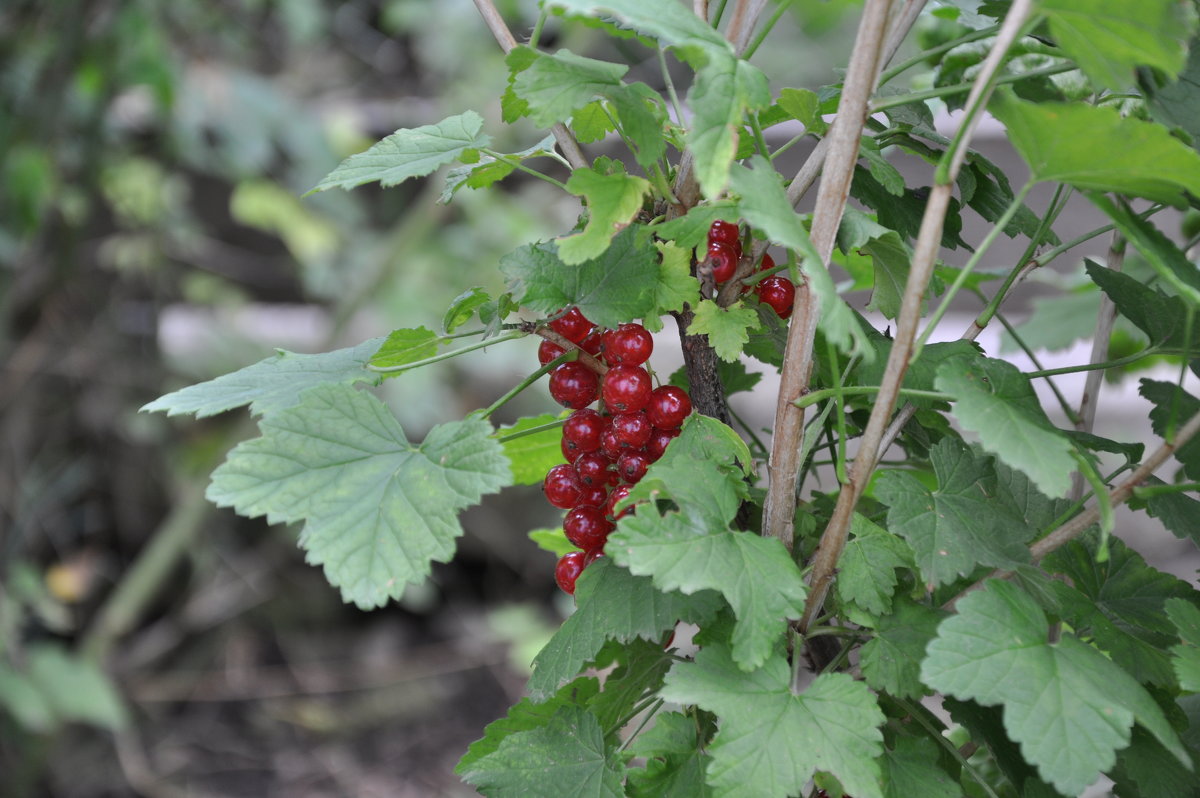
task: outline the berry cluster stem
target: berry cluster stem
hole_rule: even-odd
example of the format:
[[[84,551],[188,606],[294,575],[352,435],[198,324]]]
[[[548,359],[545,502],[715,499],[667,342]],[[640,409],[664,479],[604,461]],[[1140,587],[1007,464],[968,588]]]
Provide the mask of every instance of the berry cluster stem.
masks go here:
[[[577,360],[602,377],[607,372],[609,367],[602,363],[575,343],[549,328],[544,326],[530,326],[528,331],[554,343],[568,352],[573,350],[577,351]]]

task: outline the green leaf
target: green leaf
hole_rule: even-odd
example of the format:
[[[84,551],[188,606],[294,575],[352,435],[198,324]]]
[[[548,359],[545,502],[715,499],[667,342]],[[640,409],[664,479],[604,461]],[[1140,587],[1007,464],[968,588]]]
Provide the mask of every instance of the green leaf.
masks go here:
[[[558,256],[566,264],[575,265],[599,256],[606,250],[614,235],[626,228],[642,206],[643,198],[651,186],[647,180],[622,173],[602,175],[589,168],[580,168],[573,172],[566,185],[568,192],[585,198],[589,217],[585,228],[582,232],[558,239]]]
[[[570,118],[573,112],[602,96],[607,89],[621,85],[621,78],[628,72],[628,66],[583,57],[566,50],[560,50],[553,55],[539,54],[528,67],[516,75],[513,85],[514,92],[528,104],[529,116],[536,125],[543,128]]]
[[[379,369],[410,364],[436,355],[442,338],[424,327],[395,329],[372,356],[369,364]]]
[[[0,664],[0,707],[7,711],[23,730],[38,733],[52,732],[56,724],[54,711],[48,699],[40,693],[36,685],[24,674]]]
[[[419,447],[410,443],[389,410],[371,395],[343,385],[320,385],[305,392],[296,406],[270,414],[258,422],[263,436],[237,445],[214,474],[206,496],[220,507],[231,507],[246,517],[266,516],[270,523],[306,521],[300,540],[310,563],[323,565],[327,579],[342,591],[343,599],[368,609],[400,596],[406,584],[420,582],[429,575],[432,561],[447,562],[462,531],[456,513],[512,482],[509,465],[487,422],[475,418],[436,426]]]
[[[1178,630],[1181,644],[1172,647],[1173,664],[1181,689],[1193,692],[1200,692],[1200,610],[1195,605],[1181,598],[1171,598],[1165,604],[1167,615]]]
[[[620,664],[606,675],[603,691],[588,702],[588,708],[598,719],[604,729],[613,731],[629,721],[632,710],[647,696],[657,692],[675,657],[663,647],[661,639],[648,640],[636,638],[620,646],[616,656]],[[605,652],[603,648],[597,659],[603,659]],[[609,643],[606,647],[617,648],[617,644]]]
[[[942,623],[922,665],[921,678],[928,686],[962,699],[971,699],[986,705],[1003,705],[1004,728],[1044,779],[1065,795],[1076,795],[1115,763],[1115,750],[1127,746],[1135,719],[1169,749],[1182,763],[1191,764],[1188,755],[1155,702],[1137,682],[1101,654],[1067,633],[1055,644],[1047,642],[1049,627],[1044,615],[1029,596],[1010,583],[989,579],[983,588],[958,601],[958,614]]]
[[[1130,276],[1107,268],[1085,258],[1085,267],[1090,278],[1113,302],[1120,314],[1146,334],[1152,344],[1181,347],[1186,345],[1185,335],[1187,310],[1182,300],[1177,296],[1168,296],[1158,289]],[[1195,329],[1192,334],[1196,339],[1195,343],[1200,343],[1200,329]],[[1090,326],[1095,327],[1096,311],[1093,311]]]
[[[871,614],[882,615],[890,609],[892,596],[897,583],[896,568],[915,567],[912,550],[899,538],[873,523],[861,514],[855,513],[850,524],[852,537],[847,543],[838,564],[838,573],[835,588],[839,603],[854,604]]]
[[[474,317],[479,307],[493,300],[483,287],[476,286],[469,289],[458,296],[453,300],[443,316],[443,329],[445,333],[450,334]]]
[[[26,651],[28,677],[51,708],[55,716],[64,721],[79,721],[115,731],[126,727],[129,722],[128,713],[112,682],[95,662],[70,654],[60,646],[49,643],[31,644]]]
[[[249,404],[251,414],[261,415],[292,406],[305,389],[321,384],[332,383],[349,385],[360,382],[379,383],[380,376],[364,368],[385,339],[374,338],[352,347],[319,354],[299,354],[277,349],[277,354],[235,372],[167,394],[143,406],[140,412],[166,412],[169,416],[191,413],[200,419]]]
[[[882,759],[884,792],[885,798],[911,798],[916,795],[925,798],[962,798],[962,789],[954,778],[938,765],[940,750],[934,742],[927,738],[899,737],[893,749],[886,750]]]
[[[564,530],[560,527],[529,530],[527,535],[538,547],[559,557],[572,551],[581,550],[565,538]]]
[[[907,370],[902,385],[903,389],[930,391],[935,390],[935,380],[938,369],[949,363],[969,363],[981,354],[978,345],[971,341],[957,340],[928,344],[922,350],[920,356]],[[879,385],[882,381],[892,344],[891,340],[871,330],[869,335],[872,346],[876,353],[871,362],[859,365],[852,374],[853,383],[861,385]],[[909,399],[918,408],[929,409],[939,406],[944,407],[944,403],[924,398]]]
[[[936,635],[938,625],[948,616],[944,611],[917,604],[907,599],[896,599],[893,613],[881,616],[874,637],[863,646],[860,656],[863,675],[870,686],[895,696],[919,699],[928,692],[920,681],[920,669],[927,645]]]
[[[1200,273],[1184,252],[1148,221],[1137,217],[1125,204],[1115,204],[1108,197],[1089,192],[1088,199],[1111,218],[1120,232],[1134,245],[1164,282],[1194,307],[1200,305]],[[1194,154],[1200,160],[1200,154]]]
[[[477,760],[459,773],[464,781],[477,787],[482,794],[493,798],[624,798],[622,783],[625,769],[612,746],[608,744],[595,716],[578,706],[566,705],[557,709],[547,724],[533,729],[513,732],[502,739],[495,751]]]
[[[703,48],[718,52],[731,52],[730,46],[723,36],[690,11],[672,0],[600,0],[551,0],[546,6],[562,8],[571,13],[598,16],[610,16],[624,23],[641,34],[657,39],[665,46],[689,48]]]
[[[882,153],[874,138],[867,136],[861,138],[859,154],[866,162],[868,170],[884,189],[895,196],[903,196],[905,187],[905,181],[898,169],[890,163]]]
[[[510,462],[513,484],[520,485],[540,485],[551,467],[566,462],[561,450],[562,433],[560,426],[502,442],[504,453]],[[538,416],[520,419],[512,425],[503,427],[492,436],[498,438],[562,420],[564,415],[543,414]]]
[[[784,88],[779,92],[778,105],[791,116],[802,123],[808,131],[818,135],[822,135],[828,130],[828,124],[823,121],[820,112],[820,100],[816,93],[806,89]]]
[[[1155,494],[1145,501],[1146,510],[1151,517],[1159,519],[1165,528],[1180,539],[1189,539],[1200,547],[1200,502],[1181,491],[1167,493]],[[1154,477],[1146,481],[1148,486],[1159,486],[1167,484]],[[1131,501],[1132,506],[1138,505]]]
[[[653,587],[650,580],[618,567],[606,556],[595,561],[580,575],[576,591],[577,610],[568,618],[534,660],[528,691],[535,700],[546,700],[562,684],[574,678],[587,662],[593,661],[607,640],[628,642],[636,638],[656,640],[680,620],[697,622],[716,613],[721,607],[720,599],[713,593],[703,592],[688,596],[673,592],[663,593]]]
[[[1200,798],[1200,785],[1195,774],[1185,767],[1149,734],[1135,725],[1130,746],[1118,752],[1118,766],[1107,774],[1116,783],[1112,794],[1134,798]]]
[[[1155,405],[1149,415],[1154,433],[1166,439],[1173,438],[1176,429],[1200,412],[1200,400],[1171,383],[1142,379],[1139,385],[1139,394]],[[1196,436],[1174,451],[1175,458],[1183,465],[1183,472],[1190,480],[1200,480],[1200,436]]]
[[[655,293],[645,290],[646,277],[658,268],[658,254],[654,247],[637,235],[636,226],[631,226],[616,236],[607,250],[600,257],[572,266],[566,264],[558,257],[555,244],[540,243],[524,246],[500,259],[500,269],[506,278],[516,301],[536,312],[550,315],[569,305],[577,305],[584,315],[598,325],[613,328],[624,322],[654,314]]]
[[[712,760],[699,739],[696,719],[679,713],[658,713],[653,727],[636,738],[628,750],[633,756],[646,758],[646,769],[629,771],[629,795],[633,798],[711,798],[713,791],[705,780],[705,772]]]
[[[656,225],[651,228],[658,238],[675,242],[678,247],[687,250],[693,249],[706,241],[708,232],[713,222],[718,220],[735,223],[740,221],[737,205],[731,201],[718,201],[693,207],[686,214],[671,221]]]
[[[770,91],[767,78],[763,72],[748,62],[731,56],[720,55],[714,57],[698,71],[688,95],[688,104],[694,115],[687,138],[688,149],[694,157],[696,177],[704,197],[715,198],[726,188],[736,149],[738,132],[746,112],[762,109],[770,104]]]
[[[999,459],[1029,476],[1047,496],[1064,497],[1070,488],[1072,474],[1076,468],[1069,440],[1050,423],[1027,377],[1014,366],[1004,361],[981,357],[969,363],[957,360],[947,362],[938,368],[935,383],[936,389],[954,397],[954,416],[964,428],[978,434],[984,449],[997,455]]]
[[[791,691],[791,670],[783,655],[772,655],[761,668],[748,674],[740,671],[727,646],[712,644],[699,651],[694,662],[678,662],[668,674],[660,695],[668,701],[697,705],[718,715],[720,729],[707,749],[713,758],[707,774],[715,796],[754,796],[758,798],[782,798],[799,793],[817,770],[832,773],[855,798],[882,798],[878,757],[883,753],[879,728],[886,720],[866,686],[839,672],[819,675],[800,695]]]
[[[838,295],[832,279],[811,242],[800,218],[788,201],[778,173],[759,155],[751,159],[753,170],[737,165],[730,172],[732,190],[740,195],[739,210],[751,225],[764,231],[771,240],[802,255],[801,270],[808,279],[810,290],[815,290],[820,298],[820,330],[844,352],[869,358],[871,353],[866,336],[855,315]]]
[[[597,100],[577,109],[572,115],[570,125],[578,140],[582,144],[601,141],[610,133],[616,129],[611,115],[607,111],[602,100]]]
[[[668,242],[655,242],[661,256],[657,280],[654,287],[654,302],[656,311],[644,319],[643,324],[648,330],[657,331],[662,329],[661,317],[671,312],[681,312],[686,305],[694,306],[699,303],[700,282],[690,274],[691,252]]]
[[[749,340],[749,331],[759,326],[758,313],[753,309],[747,307],[740,301],[726,308],[721,308],[715,301],[704,299],[696,306],[693,320],[688,328],[688,334],[693,335],[703,334],[708,336],[709,343],[723,361],[733,362],[739,359],[745,346]]]
[[[1068,499],[1051,499],[1039,490],[1036,484],[1023,472],[1012,468],[1000,461],[994,461],[993,465],[997,476],[997,488],[1004,503],[1012,507],[1029,528],[1038,532],[1048,532],[1050,525],[1062,516],[1072,504]]]
[[[609,90],[606,95],[619,120],[622,131],[632,144],[636,162],[645,169],[650,170],[666,153],[667,137],[663,129],[667,119],[659,94],[644,83],[635,83],[631,85]]]
[[[1200,48],[1191,47],[1185,68],[1176,80],[1172,80],[1161,86],[1153,86],[1150,81],[1142,81],[1148,100],[1148,109],[1152,117],[1169,128],[1182,129],[1192,140],[1193,146],[1200,142]]]
[[[1026,103],[998,90],[988,108],[1006,125],[1009,138],[1028,164],[1034,180],[1063,182],[1083,190],[1108,191],[1142,197],[1174,205],[1182,205],[1184,190],[1200,197],[1200,155],[1172,136],[1160,125],[1121,116],[1116,109],[1085,104]]]
[[[739,392],[745,392],[752,391],[762,378],[763,374],[759,372],[749,372],[741,361],[730,363],[717,360],[717,374],[726,396]],[[685,368],[682,367],[671,374],[668,383],[690,392],[690,382]]]
[[[1174,0],[1139,0],[1135,5],[1122,0],[1039,0],[1039,10],[1047,16],[1051,34],[1058,45],[1072,57],[1097,86],[1119,91],[1133,86],[1135,69],[1139,66],[1152,66],[1174,75],[1184,67],[1187,51],[1185,43],[1194,29],[1195,13],[1186,16]]]
[[[1029,560],[1028,552],[1023,543],[1035,534],[1011,509],[998,502],[993,472],[988,458],[978,456],[957,439],[947,436],[931,449],[930,456],[937,479],[937,488],[932,491],[911,474],[900,471],[887,471],[879,476],[875,491],[876,497],[889,506],[887,527],[908,541],[923,576],[929,586],[946,584],[971,573],[980,565],[1008,568]]]
[[[503,159],[484,153],[480,153],[477,161],[452,168],[447,173],[443,191],[438,200],[439,204],[447,204],[463,186],[473,189],[487,188],[511,174],[516,168],[514,161],[519,162],[533,158],[550,156],[554,152],[555,142],[553,135],[549,135],[536,144],[524,150],[509,154]]]
[[[1089,338],[1093,335],[1100,309],[1101,296],[1095,289],[1048,296],[1031,298],[1032,314],[1015,328],[1027,346],[1036,351],[1042,349],[1057,351],[1068,349],[1078,340]],[[1015,352],[1020,348],[1013,337],[1006,331],[1002,335],[1001,352]],[[1085,258],[1085,263],[1090,271],[1092,267],[1091,261]],[[1138,289],[1151,291],[1138,282]],[[1103,277],[1114,273],[1099,266],[1106,273]]]
[[[973,152],[968,155],[966,166],[960,173],[960,181],[964,173],[974,176],[975,190],[966,201],[967,205],[980,214],[986,221],[997,223],[1015,197],[1005,172],[998,166],[978,153]],[[1033,236],[1040,225],[1040,218],[1023,202],[1020,208],[1003,232],[1011,238],[1018,235]],[[1053,232],[1048,229],[1042,241],[1053,244],[1061,243]]]
[[[428,175],[440,167],[459,159],[471,151],[488,146],[492,139],[482,132],[483,118],[473,111],[467,111],[462,114],[450,117],[434,125],[427,125],[411,129],[400,129],[380,141],[364,152],[353,155],[346,159],[311,190],[309,194],[335,188],[349,189],[378,180],[383,187],[394,186],[410,178]]]
[[[844,252],[858,251],[871,257],[874,268],[873,289],[868,309],[876,310],[889,319],[895,319],[899,314],[901,300],[911,264],[912,252],[899,234],[876,223],[865,214],[852,208],[846,208],[838,233],[838,246]]]

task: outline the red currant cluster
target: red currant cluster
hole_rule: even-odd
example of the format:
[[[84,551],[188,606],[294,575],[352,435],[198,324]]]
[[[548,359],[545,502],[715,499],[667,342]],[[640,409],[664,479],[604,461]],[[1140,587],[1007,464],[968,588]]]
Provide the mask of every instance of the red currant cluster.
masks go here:
[[[561,364],[550,373],[550,395],[559,403],[574,410],[562,427],[561,448],[568,462],[551,467],[542,486],[551,505],[568,510],[563,523],[565,537],[582,550],[565,554],[555,568],[556,583],[568,594],[573,594],[578,576],[587,565],[603,554],[603,547],[616,520],[632,511],[629,507],[618,513],[613,508],[644,475],[650,464],[661,457],[670,441],[680,433],[680,426],[693,407],[686,391],[671,385],[653,388],[650,374],[643,366],[653,350],[653,338],[641,324],[629,323],[612,330],[595,327],[575,307],[547,326],[609,367],[603,377],[578,360]],[[544,365],[564,353],[563,348],[547,339],[539,346],[538,359]],[[588,406],[601,398],[603,410],[598,411]]]
[[[708,256],[713,265],[713,279],[718,285],[731,279],[743,254],[739,226],[725,221],[717,220],[710,227],[708,234]],[[792,313],[796,286],[783,274],[773,274],[759,281],[754,289],[760,301],[772,307],[780,318],[787,319]],[[766,271],[775,267],[775,263],[769,254],[764,253],[758,271]]]

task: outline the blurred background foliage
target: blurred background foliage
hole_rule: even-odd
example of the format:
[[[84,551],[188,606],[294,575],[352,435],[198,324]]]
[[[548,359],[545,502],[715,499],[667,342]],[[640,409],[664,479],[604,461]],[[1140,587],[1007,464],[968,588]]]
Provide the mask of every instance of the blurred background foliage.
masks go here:
[[[519,244],[571,228],[579,207],[539,181],[514,176],[493,192],[460,191],[451,204],[439,204],[440,179],[300,197],[340,160],[398,128],[428,124],[469,107],[484,114],[500,151],[518,151],[542,138],[532,129],[498,123],[504,61],[469,0],[9,0],[0,7],[0,654],[0,794],[15,796],[420,796],[470,794],[449,771],[469,741],[522,694],[528,661],[567,608],[550,578],[552,557],[531,545],[524,532],[555,517],[531,489],[515,490],[468,514],[459,558],[397,605],[368,615],[346,607],[294,547],[295,530],[241,520],[202,501],[206,476],[231,445],[254,431],[244,412],[197,422],[138,415],[139,406],[168,390],[249,364],[280,348],[318,352],[419,323],[437,329],[448,301],[472,285],[501,289],[496,260]],[[489,402],[533,362],[533,348],[516,345],[388,382],[387,397],[410,436]],[[852,0],[801,1],[757,59],[767,71],[798,87],[831,81],[857,8]],[[542,44],[635,63],[637,79],[660,83],[653,53],[550,22]],[[497,3],[519,38],[537,21],[535,1]],[[544,392],[530,391],[512,410],[524,414],[551,409]],[[795,56],[798,32],[811,37],[804,59]]]

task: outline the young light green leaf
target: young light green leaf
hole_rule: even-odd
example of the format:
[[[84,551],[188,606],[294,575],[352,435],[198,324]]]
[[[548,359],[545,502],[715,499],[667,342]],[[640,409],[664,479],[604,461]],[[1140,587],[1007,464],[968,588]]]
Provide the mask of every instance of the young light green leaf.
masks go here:
[[[660,695],[668,701],[697,705],[718,715],[720,729],[707,749],[714,759],[708,768],[708,781],[717,796],[754,796],[758,798],[782,798],[799,793],[817,770],[832,773],[855,798],[882,798],[878,758],[882,753],[882,735],[878,729],[886,721],[867,687],[843,673],[820,674],[801,695],[791,692],[791,670],[783,656],[776,654],[765,661],[763,667],[748,674],[741,671],[727,646],[715,644],[704,647],[692,662],[678,662],[668,674]]]
[[[886,318],[894,319],[899,315],[900,303],[908,276],[912,255],[912,251],[898,233],[880,225],[861,212],[847,207],[839,227],[838,236],[838,246],[844,252],[856,251],[871,257],[874,270],[873,289],[868,309],[880,311]]]
[[[1115,762],[1115,750],[1127,746],[1135,719],[1183,763],[1191,765],[1187,753],[1154,700],[1135,680],[1094,649],[1065,633],[1055,645],[1047,642],[1048,622],[1034,601],[1012,583],[989,579],[984,589],[969,594],[958,602],[958,614],[942,623],[937,638],[929,644],[921,672],[922,681],[937,690],[987,705],[1002,705],[1006,731],[1045,780],[1065,795],[1077,795]]]
[[[1185,191],[1200,196],[1200,154],[1189,148],[1160,125],[1121,116],[1116,109],[1087,104],[1027,103],[998,90],[989,108],[1005,124],[1010,140],[1028,164],[1034,180],[1063,182],[1083,190],[1108,191],[1142,197],[1174,205],[1183,204]]]
[[[439,336],[422,326],[417,328],[405,328],[394,330],[371,357],[370,365],[377,368],[387,368],[410,364],[436,355],[441,340]]]
[[[993,472],[988,458],[977,455],[956,438],[947,436],[931,449],[930,456],[937,478],[937,487],[932,491],[911,474],[901,471],[887,471],[880,475],[875,491],[878,499],[888,505],[888,526],[891,531],[904,537],[913,551],[922,575],[930,586],[944,585],[970,573],[980,565],[1009,568],[1028,560],[1028,551],[1023,544],[1037,531],[1030,528],[1008,507],[997,501]]]
[[[546,5],[561,8],[575,14],[599,16],[612,16],[642,34],[658,40],[665,46],[681,48],[681,57],[694,59],[708,53],[732,53],[732,49],[724,37],[689,10],[672,0],[552,0]]]
[[[966,429],[978,434],[984,449],[997,455],[999,459],[1029,476],[1048,497],[1063,497],[1068,492],[1076,466],[1070,442],[1047,418],[1026,376],[1006,361],[980,357],[971,362],[958,360],[948,361],[937,369],[935,388],[954,397],[953,415]]]
[[[500,259],[500,269],[507,279],[514,297],[518,302],[536,312],[552,314],[569,305],[577,305],[585,316],[599,325],[614,328],[621,323],[655,314],[655,294],[645,290],[645,277],[658,268],[658,251],[640,235],[635,224],[620,232],[601,256],[574,266],[567,265],[559,258],[554,244],[541,243],[524,246]]]
[[[828,124],[823,121],[820,112],[820,100],[817,94],[808,89],[784,88],[780,92],[777,102],[779,106],[791,116],[802,123],[808,132],[818,135],[822,135],[828,130]]]
[[[832,279],[811,242],[800,218],[788,201],[778,174],[763,157],[757,156],[751,159],[753,170],[737,165],[730,171],[731,189],[740,196],[738,208],[751,225],[764,231],[771,240],[797,252],[801,257],[801,270],[808,279],[810,290],[816,291],[820,298],[820,328],[844,353],[861,355],[866,360],[872,355],[866,336],[856,316],[838,295]]]
[[[835,590],[839,601],[845,604],[855,604],[870,614],[883,615],[891,605],[892,595],[897,584],[896,568],[915,567],[912,550],[899,538],[868,520],[865,516],[857,513],[851,518],[851,538],[848,542],[838,563],[838,572]]]
[[[539,548],[560,557],[572,551],[581,550],[565,538],[564,530],[560,527],[529,530],[527,535]]]
[[[740,301],[726,308],[721,308],[715,301],[704,299],[696,306],[693,320],[688,329],[688,333],[693,335],[702,334],[707,335],[709,343],[721,359],[730,362],[738,360],[742,353],[743,347],[749,342],[749,331],[759,327],[759,317],[755,310],[747,307]]]
[[[441,205],[449,203],[461,187],[465,186],[472,189],[487,188],[511,174],[516,168],[516,164],[527,159],[549,156],[554,153],[555,141],[553,135],[549,135],[536,144],[524,150],[500,158],[480,152],[478,161],[452,168],[447,173],[444,187],[438,201]]]
[[[568,704],[558,708],[547,724],[532,729],[514,732],[503,738],[493,752],[475,760],[460,772],[462,779],[490,798],[621,798],[625,795],[622,785],[625,769],[613,746],[608,744],[596,717],[581,707]]]
[[[534,660],[528,691],[535,700],[545,700],[563,684],[576,676],[586,663],[593,660],[607,640],[627,642],[636,638],[657,639],[680,620],[699,622],[715,614],[723,606],[718,595],[707,591],[688,596],[675,592],[663,593],[653,587],[650,579],[633,575],[604,556],[593,563],[578,578],[576,593],[577,609],[564,623]]]
[[[553,55],[539,54],[528,67],[516,75],[513,85],[514,92],[528,104],[529,115],[533,122],[543,128],[569,119],[573,112],[602,96],[607,89],[621,85],[622,78],[628,70],[628,66],[583,57],[566,50],[560,50]]]
[[[443,317],[443,328],[445,333],[450,334],[474,317],[479,308],[493,300],[483,287],[476,286],[469,289],[455,298],[447,309]]]
[[[539,432],[526,435],[502,442],[504,454],[509,459],[514,485],[540,485],[549,469],[554,466],[566,462],[561,450],[562,433],[559,426]],[[499,438],[562,420],[562,415],[543,414],[538,416],[524,418],[497,431],[493,437]]]
[[[938,626],[947,614],[941,610],[917,604],[907,599],[897,599],[894,605],[894,612],[880,617],[875,636],[861,650],[861,668],[868,684],[875,689],[900,697],[907,697],[919,700],[928,690],[920,683],[920,668],[928,643],[935,637]]]
[[[409,129],[401,129],[383,139],[364,152],[350,156],[322,180],[309,194],[335,188],[351,189],[369,182],[379,181],[383,187],[394,186],[410,178],[428,175],[440,167],[459,159],[469,152],[490,145],[491,138],[482,132],[483,118],[473,111],[467,111],[462,114],[450,117],[436,124]]]
[[[1136,4],[1123,0],[1039,0],[1039,10],[1047,16],[1051,34],[1059,47],[1072,57],[1097,86],[1118,91],[1125,90],[1134,84],[1135,71],[1138,66],[1152,66],[1174,76],[1184,67],[1187,51],[1186,42],[1195,27],[1195,10],[1190,13],[1172,0],[1140,0]]]
[[[1200,411],[1200,400],[1173,384],[1161,381],[1142,379],[1139,385],[1139,394],[1155,405],[1150,415],[1153,432],[1165,439],[1169,436],[1173,438],[1175,430]],[[1200,480],[1200,437],[1195,437],[1175,450],[1174,455],[1183,466],[1183,472],[1189,479]]]
[[[765,108],[770,102],[770,90],[765,74],[747,61],[722,54],[716,54],[699,70],[688,96],[688,104],[694,114],[687,138],[687,147],[694,157],[696,177],[704,197],[715,198],[728,186],[730,168],[737,148],[737,134],[745,113]]]
[[[696,719],[676,712],[657,714],[653,727],[637,737],[629,748],[630,754],[647,759],[645,770],[629,770],[628,780],[630,798],[711,798],[713,791],[704,778],[712,759],[699,738]]]
[[[575,265],[603,254],[613,237],[627,226],[641,208],[643,198],[650,188],[648,180],[619,172],[602,176],[588,167],[573,171],[566,185],[568,192],[585,198],[589,216],[587,224],[582,232],[558,239],[558,257],[566,264]]]
[[[123,729],[130,722],[124,704],[111,681],[95,662],[70,654],[60,646],[49,643],[29,645],[26,652],[28,677],[51,708],[55,716],[62,721],[80,721],[111,730]]]
[[[940,749],[931,739],[902,736],[897,738],[894,748],[885,752],[882,758],[884,793],[885,798],[911,798],[916,795],[925,798],[961,798],[963,792],[958,782],[938,764]]]
[[[383,342],[384,338],[373,338],[355,346],[320,354],[299,354],[277,349],[277,354],[237,371],[165,395],[142,407],[140,412],[166,412],[169,416],[190,413],[201,419],[249,404],[252,415],[261,415],[294,405],[305,389],[325,383],[350,384],[361,382],[378,383],[381,377],[365,367]]]
[[[645,318],[643,324],[648,330],[657,331],[662,329],[661,317],[669,313],[682,311],[685,305],[696,306],[699,302],[700,281],[690,274],[690,251],[679,247],[670,242],[662,241],[655,243],[661,257],[658,273],[658,279],[654,288],[654,303],[657,309],[655,313]]]
[[[1167,614],[1177,629],[1181,643],[1172,647],[1173,664],[1181,689],[1193,692],[1200,692],[1200,611],[1193,602],[1186,601],[1182,598],[1170,598],[1165,605]]]
[[[323,565],[327,579],[341,590],[344,599],[367,609],[400,596],[406,584],[422,581],[430,572],[431,563],[448,561],[462,532],[456,513],[512,482],[509,466],[500,445],[490,438],[492,426],[478,418],[436,426],[419,447],[410,443],[386,406],[369,394],[343,385],[320,385],[305,392],[297,405],[271,414],[260,420],[261,437],[238,444],[214,474],[206,495],[213,502],[248,517],[266,516],[270,523],[306,522],[299,540],[311,563]]]

